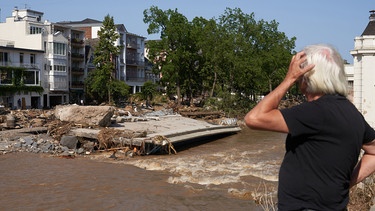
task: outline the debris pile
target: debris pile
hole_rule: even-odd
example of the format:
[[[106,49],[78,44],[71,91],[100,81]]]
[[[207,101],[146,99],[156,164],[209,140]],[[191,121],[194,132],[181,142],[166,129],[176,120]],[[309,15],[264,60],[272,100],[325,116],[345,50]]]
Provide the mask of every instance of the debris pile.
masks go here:
[[[175,109],[162,107],[158,110],[147,108],[128,106],[124,108],[119,108],[111,106],[93,106],[61,105],[52,110],[41,110],[37,109],[23,110],[8,110],[1,107],[0,114],[0,154],[4,154],[10,152],[24,151],[38,153],[46,153],[64,156],[73,156],[78,154],[87,155],[96,152],[113,152],[113,157],[117,157],[115,153],[131,157],[135,155],[146,155],[158,153],[177,154],[170,139],[163,134],[158,135],[161,129],[171,132],[170,127],[173,127],[172,132],[180,132],[188,127],[195,127],[188,130],[197,130],[193,128],[206,128],[210,126],[193,123],[185,126],[179,126],[187,123],[186,119],[193,119],[198,118],[206,120],[206,124],[215,125],[233,125],[237,124],[237,119],[231,118],[225,118],[224,114],[220,112],[212,112],[200,110],[197,108],[191,108],[179,109],[179,115]],[[180,123],[170,122],[169,117],[181,118]],[[160,121],[160,117],[164,119],[169,118],[167,122]],[[139,122],[139,124],[131,123],[126,122]]]
[[[148,132],[141,132],[125,130],[117,130],[113,128],[108,128],[116,117],[128,116],[133,117],[130,111],[120,110],[110,106],[87,106],[66,105],[62,106],[58,106],[53,110],[41,110],[37,109],[25,110],[9,110],[2,108],[0,112],[0,153],[16,152],[21,151],[39,153],[60,154],[67,156],[77,154],[89,154],[96,151],[102,150],[108,150],[114,148],[125,148],[126,144],[131,143],[133,138],[142,137],[146,136]],[[94,128],[101,129],[96,139],[90,139],[73,136],[68,133],[74,128]]]

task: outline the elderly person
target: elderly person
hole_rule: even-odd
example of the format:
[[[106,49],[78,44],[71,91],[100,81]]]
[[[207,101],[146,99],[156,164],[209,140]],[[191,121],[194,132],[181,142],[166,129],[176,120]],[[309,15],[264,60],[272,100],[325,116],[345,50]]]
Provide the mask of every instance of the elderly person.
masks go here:
[[[342,58],[334,48],[328,45],[312,45],[306,47],[292,58],[287,75],[279,86],[271,92],[245,116],[245,124],[252,129],[275,131],[288,134],[286,140],[286,153],[279,172],[278,205],[279,211],[288,210],[346,210],[349,199],[349,188],[374,172],[375,168],[375,130],[370,127],[356,107],[346,98],[347,92],[347,85]],[[307,102],[287,109],[279,110],[278,106],[285,93],[298,81],[301,92],[305,95]],[[365,149],[365,154],[356,168],[361,148]]]

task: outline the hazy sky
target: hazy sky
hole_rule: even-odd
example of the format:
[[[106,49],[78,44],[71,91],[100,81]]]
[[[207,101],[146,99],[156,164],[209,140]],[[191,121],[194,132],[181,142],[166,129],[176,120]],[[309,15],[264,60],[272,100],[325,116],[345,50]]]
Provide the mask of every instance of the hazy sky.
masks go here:
[[[285,32],[288,37],[297,37],[295,50],[299,51],[307,44],[326,43],[331,44],[337,48],[342,55],[349,63],[353,63],[353,59],[349,52],[354,48],[354,38],[361,35],[368,23],[370,10],[375,10],[375,0],[283,0],[172,0],[53,0],[0,0],[0,19],[3,23],[6,17],[11,16],[12,9],[16,6],[20,9],[27,8],[45,13],[43,19],[53,22],[66,21],[78,21],[88,18],[94,19],[102,21],[107,14],[113,17],[116,24],[124,24],[129,32],[143,36],[149,39],[157,39],[158,35],[147,35],[147,26],[143,21],[143,11],[154,5],[163,10],[172,9],[176,9],[191,21],[195,17],[203,17],[207,19],[216,18],[223,14],[226,8],[240,8],[243,12],[249,14],[254,12],[256,20],[263,19],[267,21],[276,20],[279,24],[279,31]]]

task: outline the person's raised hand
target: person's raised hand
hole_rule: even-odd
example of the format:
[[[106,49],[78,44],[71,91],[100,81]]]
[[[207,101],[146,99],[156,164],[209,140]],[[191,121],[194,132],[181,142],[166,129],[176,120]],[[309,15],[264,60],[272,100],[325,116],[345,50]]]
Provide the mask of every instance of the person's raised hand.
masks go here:
[[[294,83],[295,82],[299,79],[307,72],[313,69],[315,65],[313,64],[307,64],[307,61],[306,54],[302,51],[293,56],[289,66],[288,72],[285,78],[285,79],[290,80]]]

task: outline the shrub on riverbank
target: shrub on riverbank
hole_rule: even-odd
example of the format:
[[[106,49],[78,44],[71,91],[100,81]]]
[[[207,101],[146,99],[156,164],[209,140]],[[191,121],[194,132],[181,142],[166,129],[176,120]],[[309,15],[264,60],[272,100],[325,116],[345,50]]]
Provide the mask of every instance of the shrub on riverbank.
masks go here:
[[[375,190],[375,175],[371,175],[371,176],[367,178],[362,182],[357,185],[350,190],[350,199],[347,207],[349,211],[361,211],[370,210],[374,204]],[[263,210],[268,211],[273,211],[277,210],[277,187],[272,184],[267,184],[263,181],[258,187],[252,194],[254,200]]]
[[[373,202],[375,194],[375,175],[373,175],[367,178],[362,182],[357,185],[350,190],[350,200],[348,206],[348,210],[370,210],[371,206],[373,206]]]

